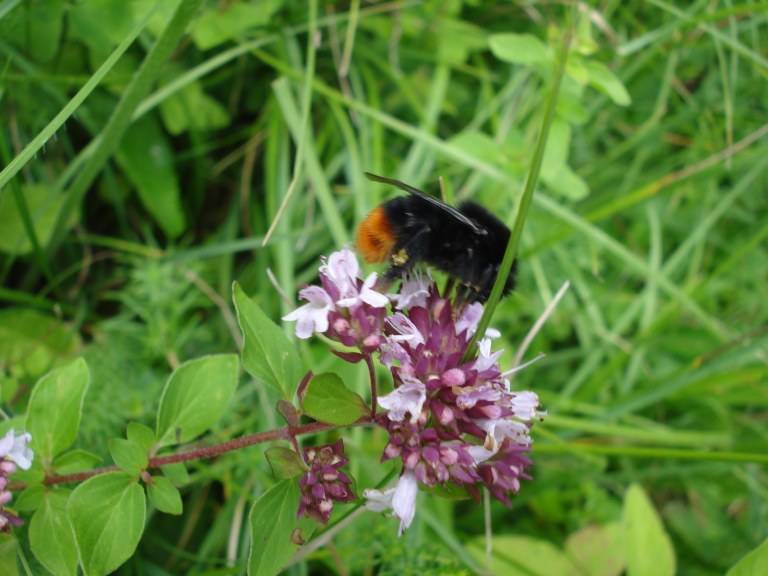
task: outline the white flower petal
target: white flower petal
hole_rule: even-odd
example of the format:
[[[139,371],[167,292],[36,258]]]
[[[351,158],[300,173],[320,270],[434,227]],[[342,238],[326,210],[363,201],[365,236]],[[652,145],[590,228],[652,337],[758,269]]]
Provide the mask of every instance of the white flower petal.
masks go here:
[[[381,491],[373,489],[366,489],[363,493],[364,498],[366,498],[365,507],[369,510],[376,512],[381,512],[392,508],[392,500],[394,495],[395,489],[394,487]]]
[[[31,440],[31,433],[25,432],[13,438],[13,445],[6,457],[14,462],[21,468],[25,470],[29,469],[31,467],[34,454],[28,444]],[[13,429],[8,433],[13,435]]]
[[[418,273],[407,278],[402,283],[399,293],[391,295],[392,300],[395,302],[395,306],[397,310],[409,309],[415,306],[419,306],[424,307],[429,293],[428,287],[429,283],[429,275],[425,278],[422,274]]]
[[[410,319],[401,312],[397,312],[387,319],[389,325],[399,333],[390,337],[394,340],[401,342],[407,342],[412,349],[416,348],[420,344],[425,344],[424,337]]]
[[[498,450],[498,446],[495,446],[496,450],[489,450],[482,446],[471,446],[467,448],[467,451],[473,459],[475,464],[476,465],[480,464],[495,455]]]
[[[412,470],[406,470],[400,477],[395,487],[386,489],[382,491],[371,489],[364,490],[363,494],[366,499],[365,507],[370,510],[379,512],[393,509],[393,515],[400,520],[399,535],[411,524],[415,515],[416,500],[418,493],[418,482]]]
[[[309,302],[281,318],[285,321],[297,321],[295,332],[297,337],[304,339],[309,338],[314,332],[323,333],[328,330],[328,315],[334,308],[332,300],[329,294],[321,288],[316,286],[309,286],[299,291],[299,296],[303,299]]]
[[[10,429],[2,439],[0,439],[0,459],[1,459],[8,455],[11,451],[14,445],[14,430]]]
[[[526,421],[531,420],[537,417],[539,413],[537,409],[539,405],[539,398],[533,391],[522,391],[524,392],[514,393],[514,397],[511,401],[511,405],[516,417]]]
[[[483,312],[483,305],[478,302],[474,302],[474,303],[467,305],[463,310],[458,320],[456,321],[455,328],[457,335],[467,330],[470,337],[475,332]]]
[[[348,249],[344,249],[333,253],[328,258],[327,264],[320,267],[320,273],[328,279],[338,290],[341,299],[353,297],[357,297],[357,282],[360,272],[360,268],[355,253]]]
[[[410,526],[415,515],[416,502],[416,498],[418,494],[418,484],[415,475],[412,471],[408,470],[402,474],[396,486],[392,502],[394,514],[400,521],[400,525],[398,535],[402,535],[403,531]]]
[[[407,375],[402,375],[403,384],[388,394],[378,398],[378,404],[383,408],[389,411],[388,418],[393,421],[402,421],[407,413],[411,414],[410,423],[415,423],[421,413],[423,405],[426,399],[426,387],[421,381]]]
[[[360,292],[360,300],[376,308],[381,308],[385,306],[390,302],[387,296],[372,289],[377,279],[376,273],[371,273],[365,281]]]

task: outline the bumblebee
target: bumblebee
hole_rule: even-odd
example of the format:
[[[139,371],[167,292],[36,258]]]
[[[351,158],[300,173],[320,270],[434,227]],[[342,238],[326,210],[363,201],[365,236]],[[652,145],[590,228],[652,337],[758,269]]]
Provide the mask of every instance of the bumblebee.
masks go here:
[[[444,271],[456,284],[456,299],[461,302],[485,302],[489,296],[499,270],[510,235],[510,230],[501,220],[475,202],[465,201],[455,208],[401,181],[366,173],[367,178],[399,188],[409,194],[385,202],[371,211],[359,226],[357,234],[357,249],[368,263],[387,262],[389,267],[382,277],[386,284],[406,275],[420,262]],[[503,295],[507,295],[515,286],[516,263],[515,261],[504,285]]]

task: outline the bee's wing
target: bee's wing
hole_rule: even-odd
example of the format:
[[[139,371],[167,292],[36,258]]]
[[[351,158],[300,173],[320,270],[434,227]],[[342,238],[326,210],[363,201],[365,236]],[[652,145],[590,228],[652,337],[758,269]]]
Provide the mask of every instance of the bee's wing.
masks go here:
[[[468,218],[456,209],[446,204],[440,200],[427,194],[420,190],[398,180],[388,178],[365,172],[365,176],[370,180],[391,185],[401,189],[433,205],[438,207],[452,216],[457,220],[466,225],[477,234],[481,232],[480,228]]]

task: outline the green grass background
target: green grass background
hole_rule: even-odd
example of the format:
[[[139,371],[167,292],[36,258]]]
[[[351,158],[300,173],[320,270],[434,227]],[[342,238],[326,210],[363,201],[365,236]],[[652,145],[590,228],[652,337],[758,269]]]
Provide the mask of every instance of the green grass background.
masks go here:
[[[352,517],[330,540],[290,569],[295,573],[383,574],[468,573],[484,568],[484,531],[491,522],[497,573],[554,574],[561,559],[623,546],[616,534],[626,512],[628,487],[642,485],[670,538],[647,543],[647,557],[663,556],[670,542],[677,574],[720,575],[767,537],[768,271],[767,4],[734,1],[549,3],[533,2],[290,2],[4,0],[0,2],[0,384],[5,415],[22,414],[34,382],[52,367],[84,355],[93,371],[78,445],[106,455],[108,438],[122,435],[127,421],[153,422],[161,388],[172,368],[203,354],[236,350],[238,338],[230,294],[235,279],[275,321],[294,307],[297,288],[315,280],[320,256],[353,242],[356,223],[392,191],[363,178],[365,170],[396,178],[437,194],[440,176],[450,199],[474,198],[512,224],[531,161],[552,76],[554,56],[567,32],[574,38],[536,194],[521,240],[518,289],[497,308],[492,325],[501,331],[506,367],[527,332],[565,280],[572,286],[527,353],[547,356],[515,377],[513,386],[537,391],[550,415],[534,429],[533,481],[525,483],[513,509],[421,495],[415,525],[399,540],[394,522],[369,513]],[[181,518],[151,513],[144,540],[121,574],[242,573],[249,547],[245,520],[250,502],[273,483],[261,449],[253,448],[193,466]],[[233,407],[207,443],[280,426],[272,394],[244,376]],[[384,437],[367,429],[343,432],[359,489],[376,484],[391,468],[378,464]],[[314,372],[339,371],[349,386],[363,393],[367,385],[365,369],[345,365],[317,341],[297,344]],[[605,558],[572,574],[620,574]]]

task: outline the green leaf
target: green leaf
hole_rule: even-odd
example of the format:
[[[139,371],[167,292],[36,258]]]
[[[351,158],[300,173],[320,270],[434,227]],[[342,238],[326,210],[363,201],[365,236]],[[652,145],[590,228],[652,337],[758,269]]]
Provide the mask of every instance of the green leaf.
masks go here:
[[[441,21],[441,25],[434,30],[437,35],[437,53],[439,62],[444,64],[459,65],[464,63],[472,53],[485,50],[487,46],[487,34],[484,29],[465,20],[455,19],[445,16]]]
[[[286,338],[281,329],[264,314],[261,310],[242,290],[236,281],[233,285],[233,296],[239,324],[244,338],[242,357],[243,364],[248,373],[279,393],[285,399],[292,398],[304,373],[301,361],[293,344]]]
[[[366,415],[371,413],[363,398],[345,387],[341,378],[336,373],[321,373],[313,376],[308,385],[301,406],[305,413],[318,421],[341,426],[350,425]]]
[[[563,118],[555,118],[552,123],[541,168],[541,178],[550,189],[564,197],[575,201],[584,198],[588,193],[587,185],[578,175],[571,170],[567,163],[570,149],[572,131],[570,125]]]
[[[523,536],[502,535],[492,537],[492,564],[486,567],[485,540],[479,538],[472,541],[467,546],[471,555],[483,566],[487,568],[487,573],[519,576],[528,575],[542,575],[577,576],[581,574],[567,556],[549,541]]]
[[[70,474],[85,471],[91,469],[104,460],[100,456],[81,449],[74,449],[63,454],[55,458],[53,462],[52,468],[58,475]]]
[[[726,576],[755,576],[768,574],[768,538],[763,543],[742,558],[727,572]]]
[[[187,469],[184,463],[174,463],[160,467],[165,476],[175,485],[182,486],[188,483],[190,479]]]
[[[69,358],[78,347],[80,342],[76,332],[52,316],[31,309],[11,308],[0,311],[0,357],[7,370],[17,378],[35,380],[51,369],[56,363]]]
[[[134,186],[142,203],[169,238],[177,238],[185,229],[186,225],[184,212],[182,207],[180,186],[177,177],[172,150],[154,115],[148,115],[135,122],[129,127],[121,141],[117,156],[119,163]]]
[[[40,379],[32,392],[29,403],[26,424],[26,429],[33,436],[30,445],[36,456],[47,466],[52,462],[55,456],[72,445],[76,438],[80,422],[83,400],[90,382],[90,373],[84,359],[80,358],[71,363],[52,371]]]
[[[109,440],[109,450],[115,464],[123,471],[127,474],[135,477],[139,476],[141,472],[147,468],[148,462],[148,458],[147,451],[131,441],[119,438],[113,438]]]
[[[35,62],[41,63],[50,60],[61,51],[60,43],[61,33],[65,21],[64,14],[65,4],[58,0],[37,0],[36,2],[23,4],[23,9],[12,10],[8,13],[4,13],[0,23],[0,38],[19,47],[26,56]],[[5,3],[4,7],[10,4],[20,4],[17,2]]]
[[[491,51],[497,58],[503,61],[532,67],[545,65],[549,68],[554,62],[554,55],[552,50],[537,37],[530,34],[500,33],[491,35],[488,40]]]
[[[279,480],[289,479],[303,474],[307,468],[301,458],[294,450],[284,447],[273,447],[266,450],[265,454],[273,473],[274,477]]]
[[[49,571],[57,576],[77,575],[77,564],[78,560],[74,534],[70,528],[66,510],[68,498],[71,494],[70,490],[56,489],[46,493],[43,505],[38,509],[31,519],[29,529],[29,541],[31,549],[35,556]]]
[[[144,529],[146,511],[144,491],[135,479],[121,472],[110,472],[89,479],[75,489],[71,495],[67,507],[67,512],[75,537],[81,565],[86,575],[107,574],[115,570],[129,558],[135,551]]]
[[[620,524],[614,523],[603,526],[597,525],[588,525],[568,537],[565,546],[565,550],[568,555],[585,573],[591,576],[610,576],[623,573],[626,567],[625,547],[623,539],[624,533]]]
[[[55,224],[64,202],[64,196],[54,188],[42,185],[22,185],[22,191],[23,197],[31,217],[36,237],[41,247],[46,246],[51,238]],[[20,214],[16,200],[13,194],[2,194],[0,198],[0,228],[3,232],[0,236],[0,251],[17,255],[30,254],[33,245],[29,239]]]
[[[618,105],[623,106],[628,106],[631,102],[631,97],[620,79],[606,66],[602,63],[591,60],[586,63],[589,74],[589,84],[606,95]]]
[[[187,362],[175,370],[169,379],[161,397],[157,421],[158,447],[189,441],[206,431],[222,416],[238,384],[238,360],[236,355],[229,354],[204,357]]]
[[[144,449],[148,453],[154,448],[156,441],[155,432],[150,428],[142,424],[134,422],[130,422],[127,427],[127,439]]]
[[[182,89],[161,102],[160,111],[163,122],[169,132],[175,136],[188,131],[209,131],[227,126],[229,122],[229,115],[226,108],[216,100],[205,93],[201,85],[197,81],[188,84]]]
[[[151,482],[147,483],[147,494],[152,505],[162,512],[175,515],[180,515],[183,510],[183,506],[180,494],[177,488],[172,484],[170,480],[163,476],[151,476]]]
[[[17,560],[18,554],[17,549],[18,543],[15,537],[9,534],[0,534],[0,574],[7,576],[18,576]]]
[[[503,148],[488,135],[479,131],[469,131],[460,133],[451,139],[449,142],[459,150],[484,158],[488,161],[498,165],[509,165],[509,158],[505,157]]]
[[[101,0],[97,2],[75,2],[68,11],[68,22],[72,28],[73,36],[80,39],[91,48],[101,51],[110,50],[119,43],[129,34],[134,22],[130,4],[122,0]]]
[[[192,28],[192,36],[197,47],[201,50],[206,50],[230,40],[242,40],[243,33],[258,27],[267,25],[275,11],[283,6],[284,0],[261,0],[255,4],[249,4],[241,2],[228,4],[219,9],[206,10],[201,16],[194,21]]]
[[[43,505],[46,497],[47,488],[43,484],[39,483],[26,487],[16,498],[15,496],[13,506],[16,511],[24,512],[28,512],[36,510]]]
[[[299,488],[297,480],[283,480],[264,493],[253,505],[249,518],[252,544],[248,562],[248,575],[253,576],[269,576],[277,574],[294,555],[301,541],[308,539],[316,526],[315,522],[305,518],[300,520],[296,519],[299,502]]]
[[[589,189],[585,181],[568,166],[564,165],[555,170],[552,170],[541,174],[542,181],[555,193],[569,200],[574,201],[582,200],[589,195]]]
[[[629,488],[625,497],[623,516],[624,540],[626,544],[627,576],[651,574],[658,576],[674,575],[676,561],[673,547],[669,536],[665,530],[660,518],[644,491],[639,485],[634,484]]]

